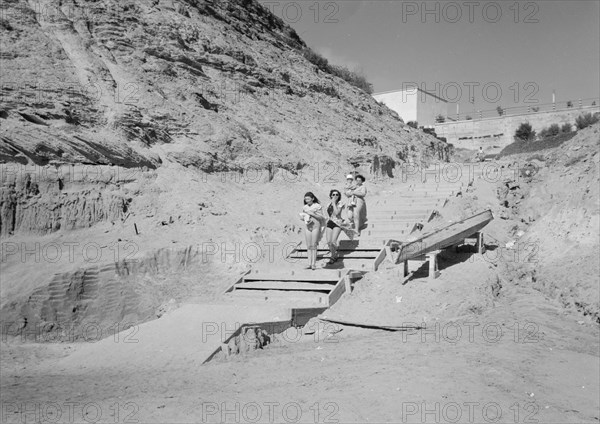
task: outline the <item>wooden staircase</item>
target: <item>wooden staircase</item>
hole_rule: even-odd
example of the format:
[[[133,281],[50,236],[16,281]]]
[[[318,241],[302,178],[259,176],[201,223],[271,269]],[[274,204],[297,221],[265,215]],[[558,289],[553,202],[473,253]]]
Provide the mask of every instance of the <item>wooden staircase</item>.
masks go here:
[[[316,270],[305,269],[307,262],[307,251],[303,243],[299,244],[278,267],[252,269],[242,276],[225,291],[228,297],[241,301],[247,301],[258,304],[262,302],[289,306],[297,324],[303,325],[310,317],[315,316],[338,301],[346,291],[351,291],[353,286],[365,273],[374,269],[376,261],[381,262],[382,251],[390,239],[397,240],[405,240],[433,217],[436,211],[444,206],[448,198],[462,189],[461,184],[449,184],[426,183],[402,188],[395,193],[367,202],[368,225],[358,238],[351,240],[346,238],[345,233],[341,234],[338,249],[339,259],[332,265],[322,263],[330,258],[330,251],[325,248],[326,240],[324,235],[317,253],[318,266]]]

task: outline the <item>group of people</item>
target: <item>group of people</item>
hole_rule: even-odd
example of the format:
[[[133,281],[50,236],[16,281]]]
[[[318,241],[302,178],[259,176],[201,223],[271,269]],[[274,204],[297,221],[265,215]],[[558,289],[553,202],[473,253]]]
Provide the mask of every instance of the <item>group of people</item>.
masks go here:
[[[308,255],[308,269],[316,269],[317,251],[318,244],[325,232],[330,255],[329,264],[334,264],[338,259],[338,239],[342,231],[351,239],[360,236],[362,230],[366,229],[367,215],[365,198],[367,194],[364,176],[349,174],[346,178],[346,185],[344,189],[345,201],[339,189],[332,189],[329,194],[330,202],[324,209],[315,195],[311,192],[307,192],[304,196],[304,206],[300,216],[305,223],[305,233]]]

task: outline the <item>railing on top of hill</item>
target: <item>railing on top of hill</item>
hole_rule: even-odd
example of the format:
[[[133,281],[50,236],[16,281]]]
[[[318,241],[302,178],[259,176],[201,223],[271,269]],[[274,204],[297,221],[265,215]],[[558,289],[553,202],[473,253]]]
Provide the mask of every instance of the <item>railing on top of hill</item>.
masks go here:
[[[445,123],[454,123],[458,121],[474,121],[484,119],[541,113],[545,112],[566,111],[572,111],[581,110],[583,114],[587,109],[599,108],[600,102],[600,98],[591,98],[587,99],[581,99],[542,104],[535,104],[511,107],[507,108],[502,108],[502,114],[499,113],[498,109],[482,110],[467,112],[460,114],[449,115],[445,117],[445,122],[438,122],[434,125],[442,125]]]

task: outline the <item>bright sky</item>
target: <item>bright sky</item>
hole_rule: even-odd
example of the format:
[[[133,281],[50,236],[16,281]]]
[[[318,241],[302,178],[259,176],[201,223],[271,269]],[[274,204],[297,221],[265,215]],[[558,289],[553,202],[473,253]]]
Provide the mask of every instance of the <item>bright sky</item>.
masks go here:
[[[460,104],[461,112],[471,111],[469,90],[474,98],[476,109],[491,109],[521,105],[550,103],[555,89],[557,102],[600,97],[600,1],[512,1],[397,1],[259,0],[294,28],[309,47],[326,57],[333,63],[361,69],[377,92],[400,89],[405,84],[415,83],[428,91]],[[454,113],[457,106],[451,105],[449,112]]]

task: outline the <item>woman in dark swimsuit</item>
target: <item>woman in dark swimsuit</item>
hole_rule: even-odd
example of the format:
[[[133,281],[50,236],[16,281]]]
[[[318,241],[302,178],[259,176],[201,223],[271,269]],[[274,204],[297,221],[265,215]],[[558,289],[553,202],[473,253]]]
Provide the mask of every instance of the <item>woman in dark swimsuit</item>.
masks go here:
[[[326,210],[327,214],[326,235],[331,257],[327,264],[332,264],[336,262],[338,258],[337,245],[337,241],[342,230],[343,224],[341,216],[342,212],[346,204],[340,203],[341,197],[340,191],[334,189],[330,191],[329,196],[331,200]]]

